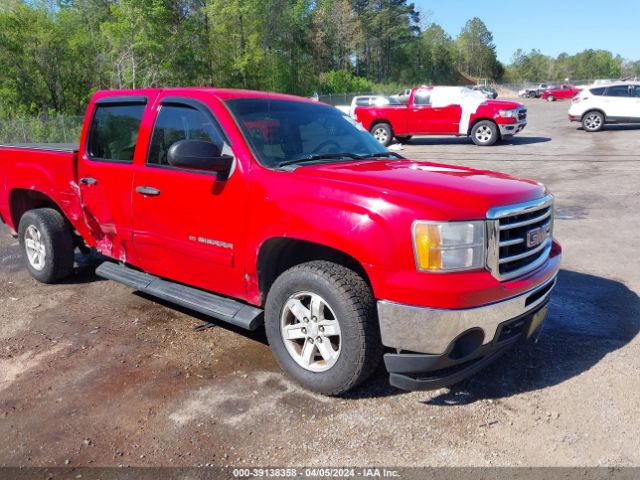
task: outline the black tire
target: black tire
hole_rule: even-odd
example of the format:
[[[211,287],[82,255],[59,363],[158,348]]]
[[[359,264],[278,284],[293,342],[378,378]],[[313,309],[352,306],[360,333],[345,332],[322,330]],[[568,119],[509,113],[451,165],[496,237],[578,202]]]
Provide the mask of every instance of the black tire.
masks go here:
[[[528,97],[531,98],[535,98],[537,97],[537,93],[535,91],[532,91],[528,92]]]
[[[313,261],[295,266],[281,274],[276,280],[268,293],[265,310],[265,324],[266,334],[273,353],[280,366],[288,375],[305,388],[326,395],[341,395],[366,380],[376,369],[382,357],[382,349],[374,299],[370,288],[361,276],[346,267],[327,261]],[[282,335],[281,319],[285,316],[286,304],[292,296],[304,294],[300,292],[318,294],[334,313],[340,328],[340,350],[334,364],[327,370],[320,372],[313,371],[300,365],[289,352]],[[308,339],[297,340],[304,345]],[[318,358],[319,352],[313,357]]]
[[[587,132],[596,132],[600,131],[604,128],[605,122],[605,117],[602,112],[596,111],[589,111],[583,115],[582,121],[582,125],[583,129]]]
[[[53,283],[69,276],[73,270],[74,260],[74,243],[71,229],[65,218],[56,210],[49,208],[41,208],[26,212],[20,219],[18,232],[20,244],[28,271],[37,280],[44,283]],[[26,236],[38,233],[39,242],[46,252],[42,256],[42,263],[31,261],[28,254]]]
[[[378,123],[371,127],[370,132],[378,142],[385,146],[390,145],[394,137],[394,135],[391,126],[387,123]]]
[[[402,144],[406,144],[407,143],[411,140],[412,136],[410,135],[408,136],[397,136],[395,137],[398,142]]]
[[[554,102],[555,100],[555,99],[554,95],[550,94],[549,94],[546,99],[549,102]]]
[[[474,143],[479,146],[490,146],[495,144],[499,138],[498,126],[493,121],[487,120],[482,120],[473,125],[471,132],[471,138]]]

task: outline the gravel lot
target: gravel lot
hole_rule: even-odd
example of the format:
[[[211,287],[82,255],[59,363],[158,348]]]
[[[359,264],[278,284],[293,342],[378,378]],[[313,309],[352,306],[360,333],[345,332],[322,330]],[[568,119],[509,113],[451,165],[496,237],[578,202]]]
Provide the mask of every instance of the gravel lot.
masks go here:
[[[521,135],[506,143],[488,148],[475,147],[465,138],[418,138],[402,150],[406,156],[501,171],[542,180],[557,198],[556,235],[564,246],[563,268],[552,302],[550,316],[538,343],[518,347],[489,368],[454,388],[428,392],[404,393],[389,387],[383,369],[365,386],[344,399],[331,399],[308,393],[289,382],[279,371],[262,334],[250,334],[222,325],[199,332],[193,330],[203,319],[136,293],[124,286],[96,278],[89,267],[81,268],[68,283],[47,287],[32,280],[22,265],[16,240],[0,231],[0,465],[69,466],[155,465],[192,466],[196,465],[363,466],[374,464],[400,466],[576,465],[640,466],[640,259],[640,128],[614,127],[599,134],[587,134],[566,120],[568,103],[529,99],[529,125]]]

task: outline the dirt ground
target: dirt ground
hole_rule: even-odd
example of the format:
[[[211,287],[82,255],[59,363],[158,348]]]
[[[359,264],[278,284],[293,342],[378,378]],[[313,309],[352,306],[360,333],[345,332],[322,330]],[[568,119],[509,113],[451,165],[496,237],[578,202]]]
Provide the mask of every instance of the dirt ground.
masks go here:
[[[22,264],[17,243],[2,226],[0,245],[0,465],[68,466],[163,465],[364,466],[368,465],[419,466],[640,466],[640,239],[640,128],[614,127],[599,134],[587,134],[566,120],[568,103],[529,100],[529,125],[522,134],[507,143],[488,148],[475,147],[465,138],[417,138],[403,149],[404,156],[502,171],[542,180],[557,198],[556,235],[564,247],[563,269],[552,301],[550,316],[538,343],[518,347],[489,368],[451,389],[406,393],[390,388],[382,368],[368,384],[342,399],[325,398],[302,390],[281,375],[261,333],[251,334],[222,325],[199,332],[193,330],[203,319],[135,293],[130,288],[96,278],[90,268],[81,268],[67,283],[46,287],[31,279]]]

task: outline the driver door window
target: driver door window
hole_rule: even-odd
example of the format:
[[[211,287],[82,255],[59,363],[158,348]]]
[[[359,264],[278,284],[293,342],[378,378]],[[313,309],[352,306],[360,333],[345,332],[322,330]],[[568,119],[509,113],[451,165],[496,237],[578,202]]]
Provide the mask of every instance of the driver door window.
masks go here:
[[[224,148],[225,143],[221,134],[210,118],[202,112],[191,107],[179,105],[163,105],[159,111],[150,144],[147,160],[147,165],[168,167],[167,152],[173,144],[181,140],[204,140],[215,144]]]
[[[430,105],[431,103],[431,95],[430,91],[424,90],[419,90],[415,92],[414,101],[414,105],[425,106]]]

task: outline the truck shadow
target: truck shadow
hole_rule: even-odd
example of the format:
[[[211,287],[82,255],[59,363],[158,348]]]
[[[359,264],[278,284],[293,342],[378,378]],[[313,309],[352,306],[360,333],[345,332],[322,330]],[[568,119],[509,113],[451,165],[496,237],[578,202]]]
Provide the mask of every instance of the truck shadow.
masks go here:
[[[413,138],[405,143],[407,145],[430,146],[433,145],[473,145],[472,139],[465,137],[419,137],[417,138]],[[551,141],[553,138],[540,136],[514,136],[503,141],[498,142],[492,147],[498,147],[508,145],[522,145],[542,143]]]
[[[469,404],[479,400],[502,398],[559,384],[589,370],[608,354],[626,346],[640,331],[640,297],[621,282],[578,272],[562,270],[551,299],[550,312],[536,343],[529,342],[517,345],[489,366],[463,382],[441,390],[434,394],[424,393],[427,398],[421,402],[428,405],[444,406]],[[269,348],[263,327],[251,332],[142,293],[136,291],[132,294],[185,314],[195,321],[196,331],[208,326],[232,331],[254,342],[254,347]],[[406,393],[389,385],[387,373],[382,363],[373,376],[361,386],[343,395],[344,399],[362,399],[394,396]],[[100,280],[93,272],[92,263],[77,269],[76,274],[66,282],[78,284]]]
[[[553,139],[549,137],[529,136],[513,136],[497,144],[498,145],[524,145],[542,143],[548,142]]]
[[[601,131],[595,133],[603,133],[609,131],[625,131],[640,130],[640,124],[606,124]],[[579,127],[575,129],[579,131],[584,131],[583,127]]]
[[[596,276],[570,271],[562,270],[551,300],[550,314],[536,343],[519,344],[491,365],[474,376],[423,402],[429,405],[447,406],[473,403],[478,400],[502,398],[559,384],[590,369],[608,354],[625,346],[640,332],[640,298],[622,283]]]

